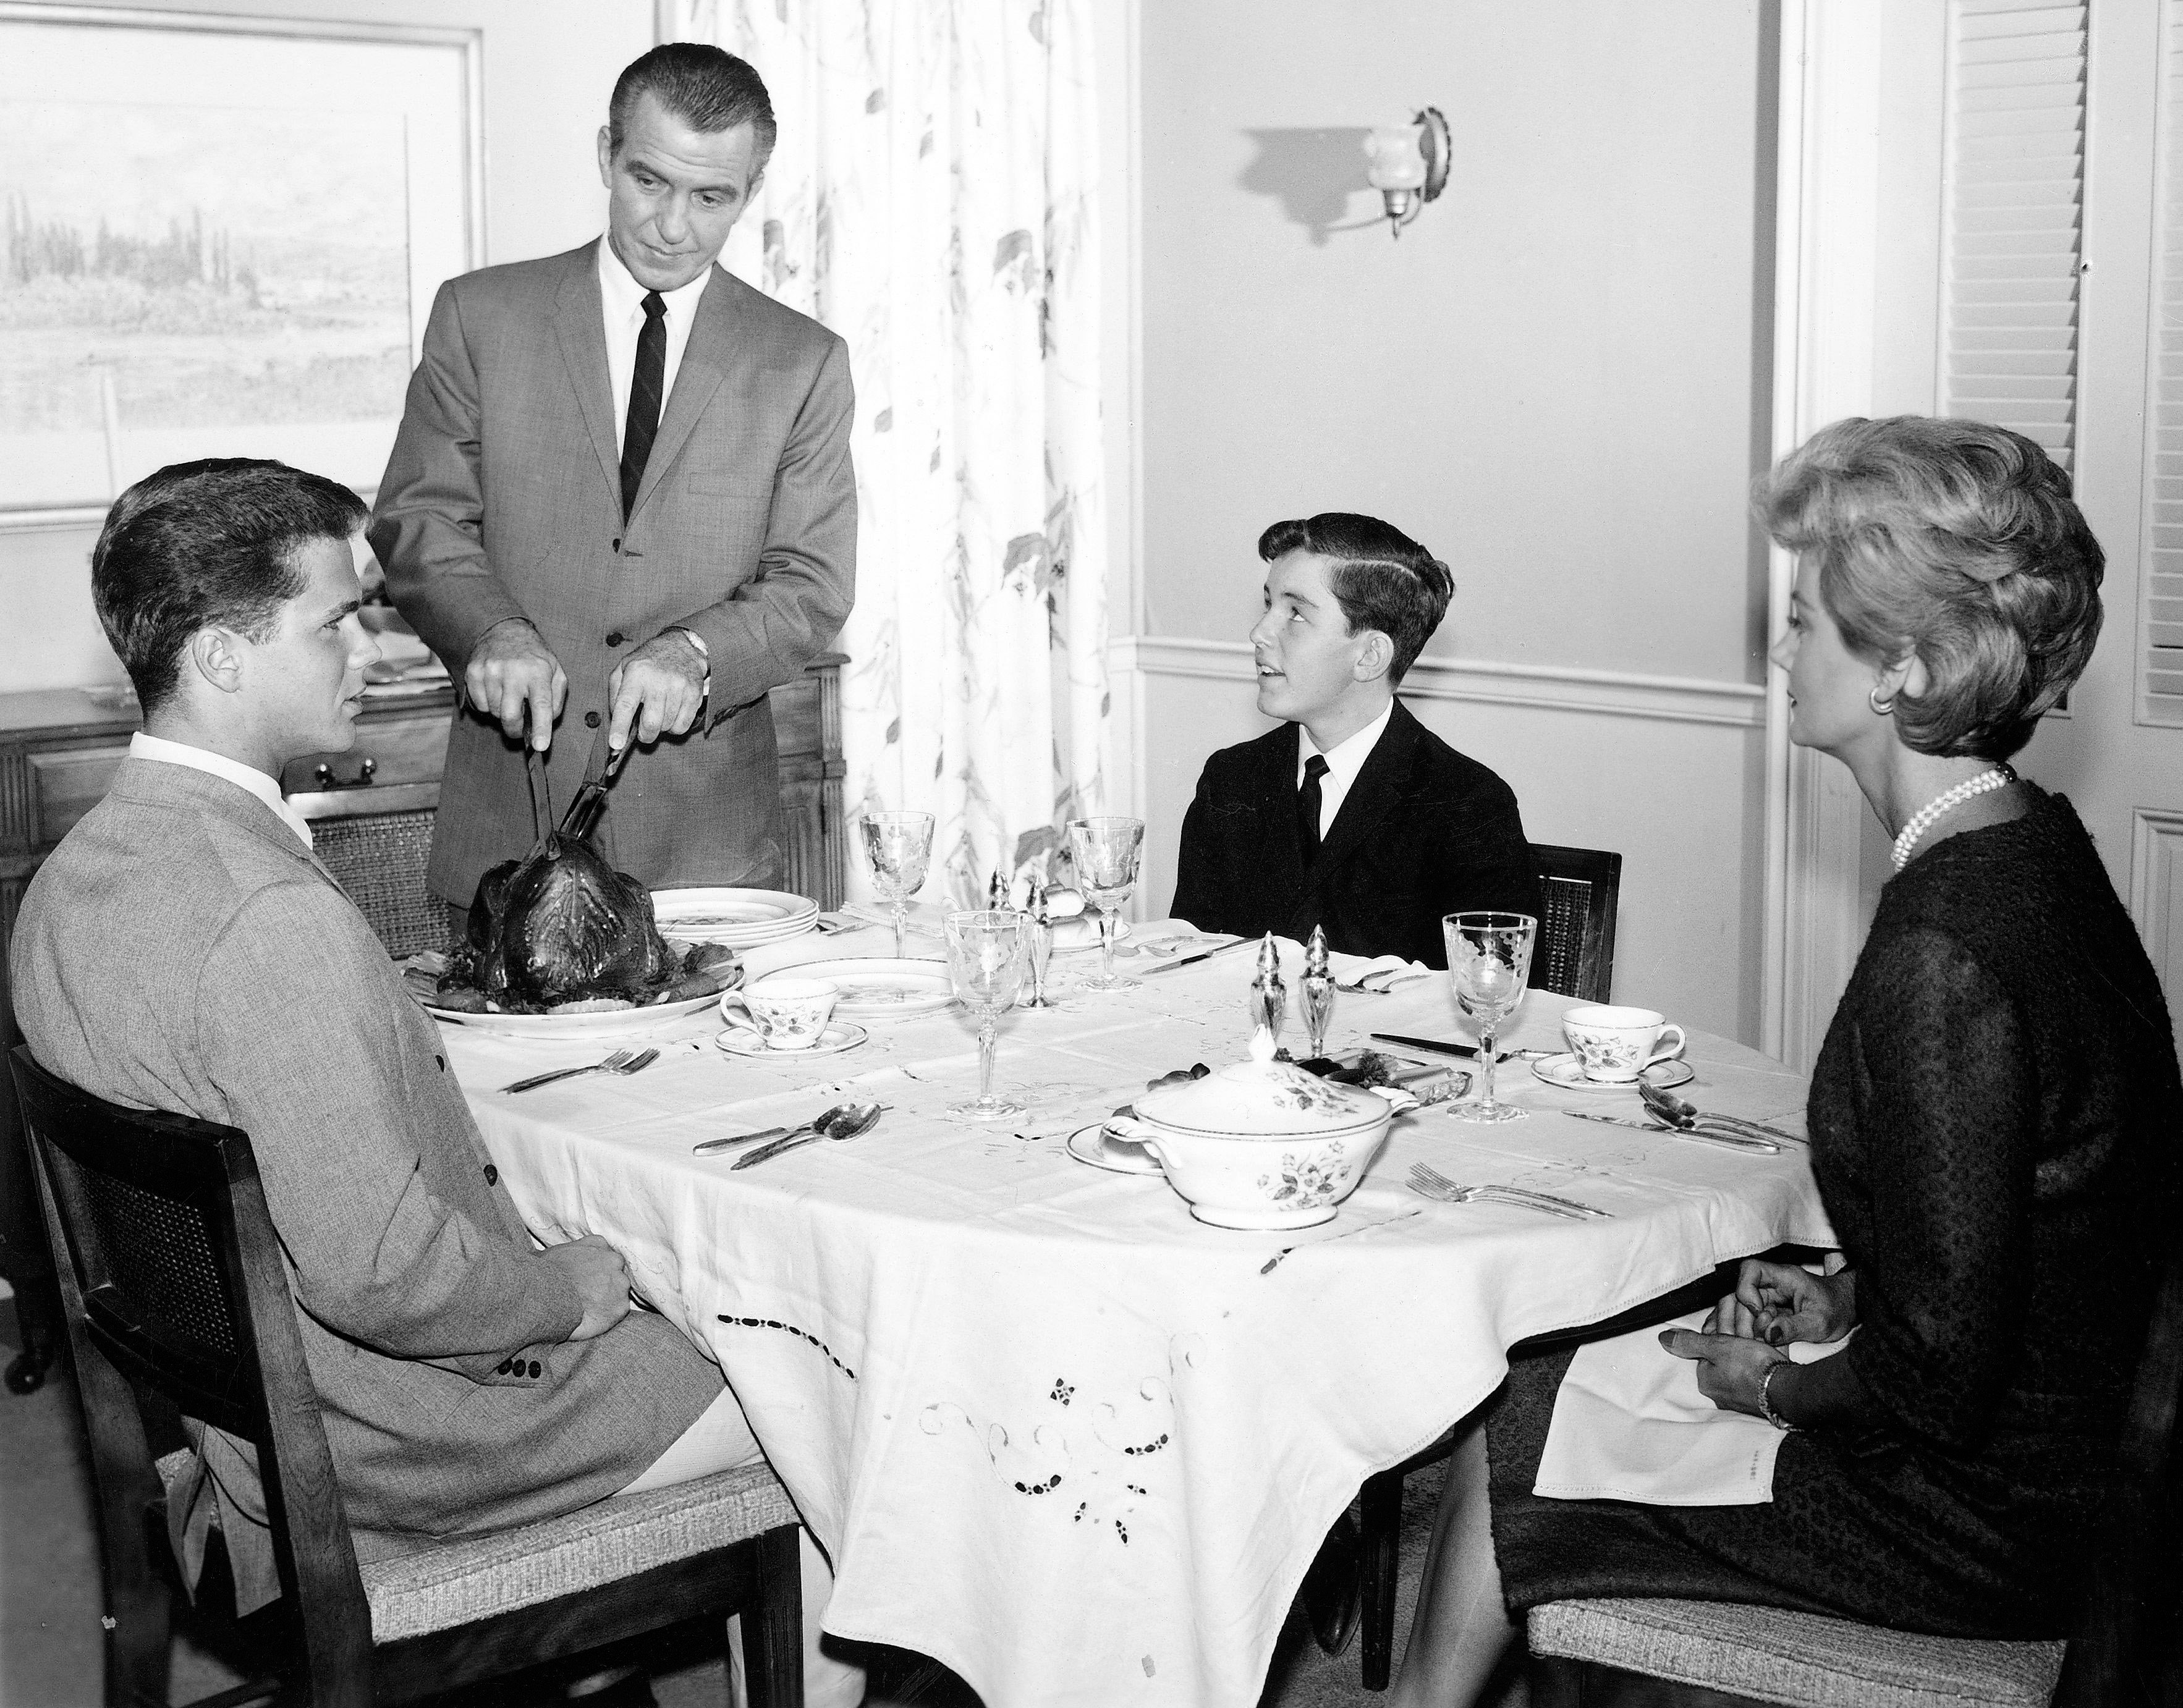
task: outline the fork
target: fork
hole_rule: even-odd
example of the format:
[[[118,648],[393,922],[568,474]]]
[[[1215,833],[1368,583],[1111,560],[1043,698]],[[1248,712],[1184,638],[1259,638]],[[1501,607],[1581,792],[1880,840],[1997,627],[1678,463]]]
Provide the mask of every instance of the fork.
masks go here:
[[[1411,1169],[1408,1184],[1421,1195],[1444,1202],[1499,1201],[1517,1207],[1527,1207],[1569,1219],[1610,1219],[1613,1212],[1565,1198],[1515,1187],[1489,1184],[1464,1184],[1454,1182],[1426,1163],[1417,1163]]]
[[[648,1047],[639,1051],[619,1049],[598,1063],[556,1070],[525,1079],[501,1088],[503,1094],[521,1093],[560,1079],[597,1073],[625,1075],[640,1072],[658,1057],[659,1051]]]
[[[1375,972],[1368,972],[1353,982],[1344,982],[1337,979],[1334,981],[1336,990],[1345,993],[1381,995],[1391,994],[1390,990],[1369,982],[1375,979],[1387,976],[1384,970]]]

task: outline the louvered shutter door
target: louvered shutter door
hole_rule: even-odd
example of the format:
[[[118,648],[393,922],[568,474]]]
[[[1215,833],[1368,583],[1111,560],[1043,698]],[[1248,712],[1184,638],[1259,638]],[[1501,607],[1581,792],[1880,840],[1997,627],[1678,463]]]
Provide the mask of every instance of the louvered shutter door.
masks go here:
[[[2163,8],[2152,284],[2147,403],[2148,463],[2144,487],[2144,607],[2139,627],[2139,723],[2183,727],[2183,7],[2171,2]]]
[[[1954,0],[1950,9],[1947,135],[1940,402],[1942,414],[1996,422],[2035,439],[2065,470],[2072,466],[2075,419],[2078,298],[2083,192],[2087,6],[2041,0]]]

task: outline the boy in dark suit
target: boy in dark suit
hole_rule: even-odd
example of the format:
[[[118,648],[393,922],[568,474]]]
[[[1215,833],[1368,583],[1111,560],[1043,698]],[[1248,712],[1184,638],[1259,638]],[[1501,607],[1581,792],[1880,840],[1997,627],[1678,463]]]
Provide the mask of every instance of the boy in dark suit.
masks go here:
[[[1444,616],[1453,587],[1448,568],[1391,524],[1368,516],[1332,512],[1269,527],[1258,544],[1268,568],[1264,615],[1252,632],[1259,711],[1287,721],[1266,735],[1211,756],[1183,826],[1173,914],[1208,930],[1306,938],[1317,924],[1336,951],[1369,956],[1392,954],[1444,968],[1441,916],[1466,909],[1538,913],[1537,879],[1514,795],[1498,776],[1426,731],[1394,696],[1395,689]]]

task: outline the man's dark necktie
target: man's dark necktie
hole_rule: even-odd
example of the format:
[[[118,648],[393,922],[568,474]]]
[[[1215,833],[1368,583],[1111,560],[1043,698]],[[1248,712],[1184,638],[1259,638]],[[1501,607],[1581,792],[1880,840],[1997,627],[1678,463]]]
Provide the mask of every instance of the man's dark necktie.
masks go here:
[[[1304,779],[1297,795],[1297,829],[1303,862],[1307,869],[1314,864],[1320,849],[1319,827],[1322,803],[1321,780],[1330,768],[1323,755],[1314,754],[1306,760]]]
[[[638,338],[627,407],[620,468],[621,496],[625,522],[632,510],[657,431],[661,410],[666,341],[664,299],[657,291],[647,293],[642,302],[646,320]]]

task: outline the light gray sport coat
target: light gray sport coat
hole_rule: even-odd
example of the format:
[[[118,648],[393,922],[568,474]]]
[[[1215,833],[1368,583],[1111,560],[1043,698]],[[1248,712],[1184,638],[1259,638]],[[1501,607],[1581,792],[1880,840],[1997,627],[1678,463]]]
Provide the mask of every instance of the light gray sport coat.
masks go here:
[[[615,866],[650,885],[779,884],[786,860],[769,690],[792,679],[836,635],[853,604],[857,506],[848,439],[854,402],[842,340],[715,267],[699,306],[626,526],[594,242],[560,256],[481,269],[440,288],[369,532],[395,602],[459,681],[475,641],[492,624],[518,616],[534,623],[569,677],[548,771],[557,806],[572,796],[608,706],[606,681],[629,649],[675,625],[702,635],[709,651],[710,696],[691,733],[632,755],[614,785],[599,845]],[[436,895],[467,907],[485,870],[530,848],[533,823],[521,748],[478,711],[457,713],[442,785],[430,880]]]
[[[418,1007],[359,912],[294,835],[264,803],[230,781],[172,763],[126,758],[106,798],[72,829],[28,886],[12,946],[12,993],[24,1037],[42,1067],[101,1098],[235,1125],[248,1134],[286,1259],[333,1462],[352,1522],[369,1530],[440,1534],[502,1527],[568,1511],[616,1492],[651,1464],[722,1391],[720,1372],[661,1317],[634,1312],[606,1334],[571,1344],[580,1303],[560,1271],[539,1257],[477,1132],[431,1020]]]

